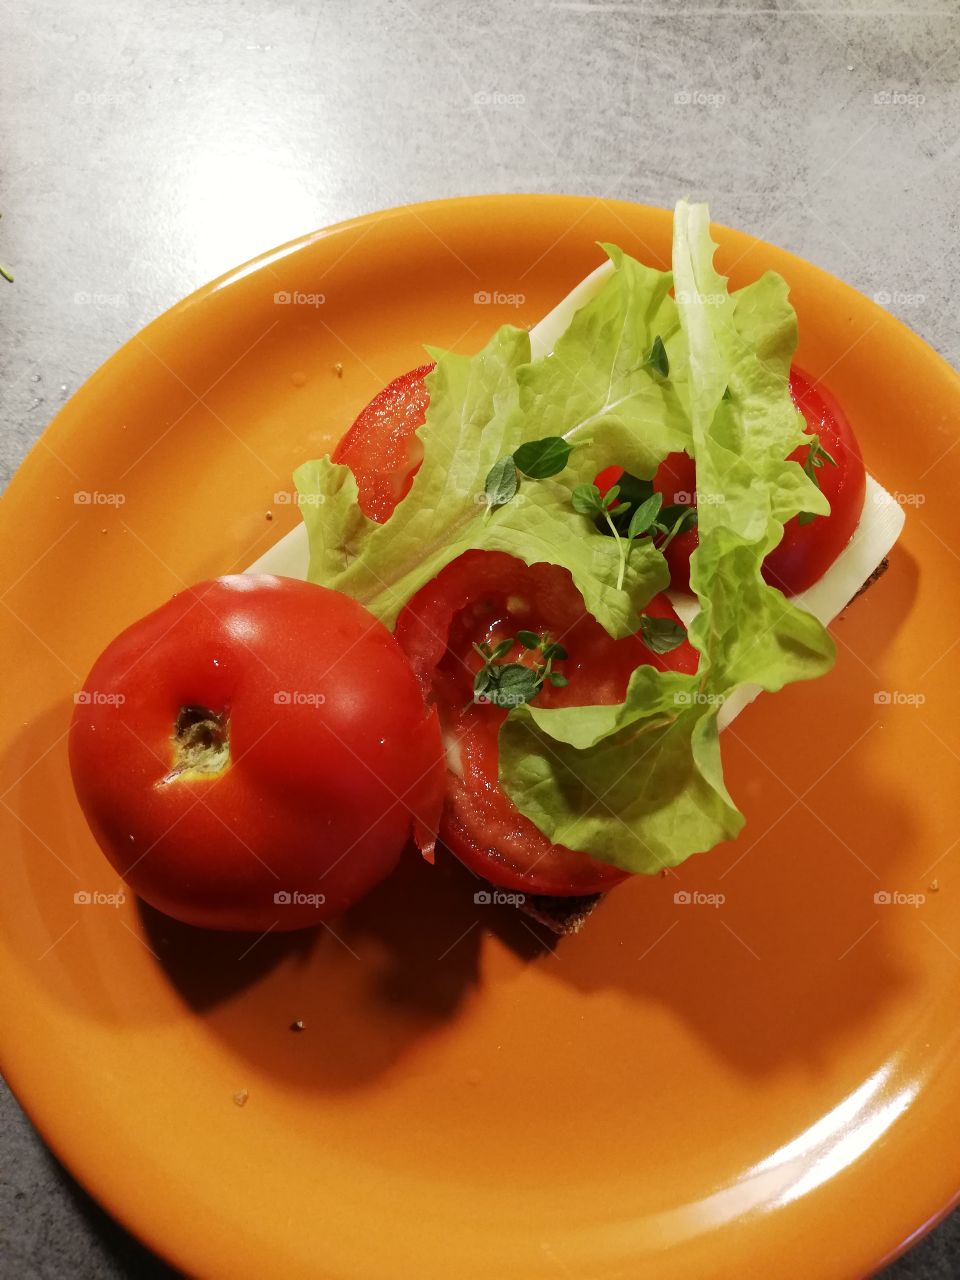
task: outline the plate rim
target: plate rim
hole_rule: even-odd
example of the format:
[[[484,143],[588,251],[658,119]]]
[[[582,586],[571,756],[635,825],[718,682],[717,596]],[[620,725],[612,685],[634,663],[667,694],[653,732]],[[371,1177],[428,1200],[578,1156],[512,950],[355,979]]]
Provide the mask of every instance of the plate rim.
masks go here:
[[[435,210],[463,210],[466,217],[483,206],[526,205],[609,206],[637,215],[669,216],[673,210],[663,206],[570,193],[510,192],[450,197],[402,204],[362,213],[305,233],[259,253],[189,292],[136,330],[85,379],[37,436],[0,496],[0,538],[5,532],[6,518],[25,486],[31,485],[46,444],[70,428],[68,421],[76,401],[86,396],[91,383],[110,376],[111,368],[120,366],[140,338],[174,323],[179,315],[202,304],[209,296],[325,239],[411,213],[427,215]],[[97,1176],[99,1161],[84,1163],[83,1152],[58,1136],[55,1111],[34,1095],[28,1079],[29,1066],[17,1052],[15,1027],[0,1043],[0,1069],[14,1097],[50,1151],[78,1184],[119,1224],[158,1257],[188,1274],[192,1259],[178,1248],[180,1241],[162,1239],[148,1210],[141,1215],[127,1211],[131,1201],[122,1201],[103,1188]],[[751,251],[769,249],[829,283],[830,289],[847,291],[883,317],[886,325],[896,327],[911,356],[923,362],[925,369],[947,379],[960,395],[960,376],[947,360],[908,325],[851,284],[789,250],[741,230],[711,220],[713,237],[748,241]],[[891,1249],[869,1248],[867,1233],[862,1236],[861,1259],[870,1274],[898,1259],[960,1206],[960,1163],[958,1159],[953,1196],[930,1213]]]

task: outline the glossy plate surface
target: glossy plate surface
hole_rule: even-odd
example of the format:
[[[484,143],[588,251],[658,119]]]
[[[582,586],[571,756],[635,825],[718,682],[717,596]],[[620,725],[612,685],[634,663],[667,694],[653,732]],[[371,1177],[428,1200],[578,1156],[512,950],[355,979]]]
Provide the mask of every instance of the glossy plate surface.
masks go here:
[[[787,277],[801,321],[800,363],[834,390],[857,428],[870,472],[909,504],[905,531],[885,577],[834,626],[840,659],[827,679],[758,701],[724,736],[728,781],[748,819],[741,839],[662,877],[619,888],[578,936],[547,950],[511,910],[473,903],[474,882],[457,870],[408,863],[332,932],[260,939],[198,935],[126,902],[83,901],[120,890],[85,826],[71,791],[64,740],[74,695],[98,652],[117,631],[191,580],[244,568],[297,519],[289,477],[295,464],[326,449],[384,382],[420,361],[422,341],[473,351],[499,322],[533,323],[599,261],[596,240],[611,240],[654,265],[668,263],[671,216],[662,210],[577,198],[507,196],[422,205],[361,218],[275,252],[204,289],[150,325],[89,380],[47,430],[0,504],[0,630],[7,677],[0,754],[4,874],[0,905],[0,1018],[4,1072],[51,1146],[89,1189],[147,1242],[192,1274],[509,1279],[776,1275],[781,1280],[865,1273],[948,1205],[960,1185],[960,751],[955,698],[960,630],[958,379],[930,349],[874,304],[819,270],[761,242],[719,228],[720,264],[738,286],[770,267]]]

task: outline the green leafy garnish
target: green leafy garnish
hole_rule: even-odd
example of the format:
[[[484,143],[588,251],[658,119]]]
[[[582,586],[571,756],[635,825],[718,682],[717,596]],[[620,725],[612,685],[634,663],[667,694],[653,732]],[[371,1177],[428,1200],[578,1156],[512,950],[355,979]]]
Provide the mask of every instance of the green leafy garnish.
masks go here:
[[[695,505],[689,504],[672,504],[661,509],[658,522],[663,530],[669,533],[682,532],[697,525],[697,509]]]
[[[532,479],[547,479],[562,472],[566,466],[573,446],[561,437],[551,436],[539,440],[529,441],[518,448],[513,455],[516,467],[526,477]]]
[[[663,553],[677,535],[696,524],[696,507],[691,504],[672,504],[663,508],[661,494],[653,490],[652,481],[640,479],[625,472],[619,483],[618,502],[608,511],[616,531],[629,542],[626,554],[629,559],[629,544],[639,538],[651,537],[657,550]],[[609,529],[599,525],[601,532],[610,533]]]
[[[515,643],[513,638],[504,639],[492,648],[486,644],[474,644],[473,648],[484,661],[474,680],[474,699],[508,709],[529,703],[537,696],[547,681],[555,687],[564,687],[567,683],[566,677],[553,669],[553,663],[567,658],[567,651],[547,635],[541,637],[532,632],[520,631],[517,638],[524,649],[536,651],[539,659],[535,668],[517,662],[503,663],[499,661],[510,652]]]
[[[640,632],[644,643],[653,653],[662,654],[672,651],[685,641],[687,633],[685,627],[669,618],[660,618],[642,614]]]
[[[489,509],[500,506],[513,499],[519,489],[519,477],[517,468],[513,457],[509,455],[495,463],[488,473],[485,482],[484,491]]]
[[[571,505],[578,514],[605,521],[616,544],[619,561],[617,580],[617,589],[621,590],[627,564],[626,544],[611,514],[614,509],[621,516],[628,511],[631,504],[618,501],[620,486],[614,485],[603,495],[595,484],[580,484],[571,493]]]
[[[519,809],[552,840],[631,871],[651,873],[736,835],[744,821],[723,784],[717,717],[724,702],[744,683],[775,690],[792,680],[814,678],[830,668],[835,653],[822,625],[763,581],[761,562],[782,536],[783,522],[803,509],[825,510],[826,502],[799,465],[785,460],[804,438],[802,422],[791,401],[787,382],[797,326],[783,280],[771,274],[733,295],[715,269],[705,207],[680,203],[675,218],[674,271],[686,344],[693,455],[697,463],[699,545],[691,560],[691,584],[701,606],[687,636],[701,657],[694,675],[639,666],[631,676],[625,701],[619,705],[548,709],[524,705],[510,715],[500,734],[500,779]]]
[[[658,334],[645,361],[646,366],[655,370],[661,377],[666,378],[669,373],[669,359],[662,338]]]
[[[681,202],[675,216],[673,273],[653,270],[606,245],[613,269],[593,298],[577,312],[548,357],[532,360],[528,334],[505,325],[475,357],[434,351],[426,423],[417,431],[424,458],[408,493],[383,525],[360,514],[354,475],[326,458],[302,466],[296,476],[310,542],[310,579],[351,594],[391,627],[407,602],[447,564],[471,548],[504,552],[528,564],[549,563],[568,571],[589,613],[615,638],[637,634],[654,654],[669,653],[687,638],[699,656],[696,672],[662,670],[648,662],[636,667],[620,704],[546,708],[535,701],[547,683],[562,687],[563,646],[530,630],[481,651],[475,694],[509,710],[500,734],[500,778],[512,799],[549,839],[633,872],[652,872],[735,835],[744,821],[724,785],[719,746],[719,710],[745,684],[771,690],[824,673],[834,658],[833,643],[819,622],[764,582],[760,567],[794,515],[829,513],[815,476],[829,455],[802,466],[787,459],[808,437],[788,392],[797,322],[783,280],[771,273],[733,294],[715,270],[706,208]],[[691,559],[691,585],[700,607],[687,632],[672,619],[653,617],[646,607],[670,580],[661,550],[696,522],[700,541]],[[650,479],[668,453],[684,451],[696,461],[698,505],[664,504]],[[601,495],[593,477],[611,464],[625,469],[621,484]],[[522,662],[509,660],[517,642],[528,652]]]
[[[660,517],[657,526],[660,532],[665,536],[655,544],[662,554],[677,535],[697,525],[697,508],[692,505],[675,504],[661,510]]]
[[[809,444],[807,456],[803,464],[803,469],[805,473],[816,486],[820,488],[817,472],[826,464],[837,466],[836,461],[823,446],[819,437],[815,435],[813,439]],[[810,523],[817,518],[817,513],[802,511],[797,516],[798,524],[802,526]]]
[[[524,443],[511,455],[507,455],[494,464],[487,476],[484,489],[487,506],[491,509],[511,501],[518,493],[521,476],[530,479],[546,479],[558,474],[564,469],[573,447],[561,437],[554,436]]]
[[[633,511],[627,533],[628,540],[632,540],[655,532],[658,528],[657,520],[662,504],[662,493],[655,492]]]
[[[638,541],[627,562],[621,547],[601,535],[584,537],[582,518],[571,505],[571,491],[614,462],[641,474],[652,474],[665,454],[691,446],[682,374],[686,358],[668,273],[648,268],[608,245],[614,269],[595,297],[577,312],[549,357],[531,361],[528,333],[505,325],[475,357],[431,351],[437,366],[427,379],[429,398],[425,424],[417,432],[424,455],[409,492],[384,525],[366,520],[356,508],[356,486],[350,469],[324,458],[301,466],[295,476],[310,543],[309,579],[351,594],[390,627],[412,595],[462,552],[476,548],[506,552],[528,564],[551,563],[568,569],[589,613],[615,638],[635,633],[644,605],[670,581],[664,558],[649,539]],[[509,493],[518,450],[528,443],[561,439],[572,448],[563,471],[523,487],[522,499],[490,503],[487,485],[494,464],[501,464],[490,483],[495,498]],[[674,378],[665,382],[643,363],[657,335],[668,353]],[[540,462],[559,463],[558,446],[549,446]]]

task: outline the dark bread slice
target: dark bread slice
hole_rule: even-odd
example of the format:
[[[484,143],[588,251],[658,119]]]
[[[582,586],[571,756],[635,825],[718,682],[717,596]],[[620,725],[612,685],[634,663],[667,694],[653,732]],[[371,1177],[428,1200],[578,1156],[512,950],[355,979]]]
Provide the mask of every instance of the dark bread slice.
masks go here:
[[[889,567],[889,560],[885,556],[875,569],[862,585],[845,607],[848,607],[857,599],[868,590],[868,588],[881,578]]]
[[[577,933],[604,896],[597,894],[566,897],[545,895],[534,895],[527,898],[516,908],[559,936]]]
[[[539,895],[529,897],[517,908],[559,936],[578,933],[605,895],[595,894],[586,896],[566,897]],[[890,561],[885,557],[848,603],[848,607],[887,571]]]

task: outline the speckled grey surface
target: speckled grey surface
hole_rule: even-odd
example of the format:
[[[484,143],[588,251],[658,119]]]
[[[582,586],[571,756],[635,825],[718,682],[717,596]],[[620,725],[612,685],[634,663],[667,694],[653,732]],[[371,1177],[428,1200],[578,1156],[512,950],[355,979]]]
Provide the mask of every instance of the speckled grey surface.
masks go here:
[[[681,193],[707,196],[715,217],[791,248],[886,304],[954,363],[960,358],[958,149],[960,26],[955,0],[896,3],[647,3],[545,4],[356,0],[352,3],[140,0],[38,0],[5,12],[0,50],[0,119],[4,123],[0,256],[18,278],[0,293],[0,463],[6,478],[67,395],[143,323],[203,281],[265,248],[308,230],[371,209],[426,198],[489,191],[572,191],[670,205]],[[0,1277],[87,1277],[171,1274],[103,1215],[57,1166],[8,1094],[0,1095]],[[960,1275],[960,1226],[954,1217],[885,1275],[940,1280]]]

